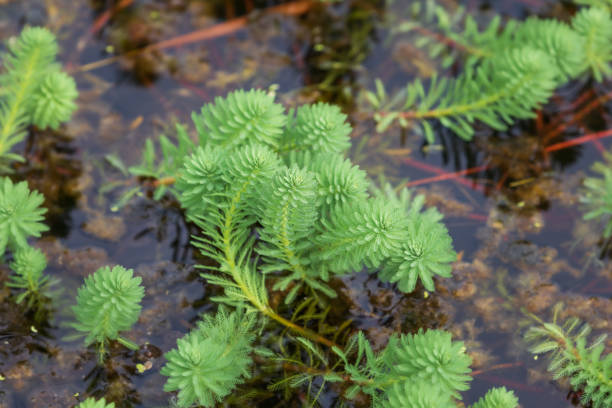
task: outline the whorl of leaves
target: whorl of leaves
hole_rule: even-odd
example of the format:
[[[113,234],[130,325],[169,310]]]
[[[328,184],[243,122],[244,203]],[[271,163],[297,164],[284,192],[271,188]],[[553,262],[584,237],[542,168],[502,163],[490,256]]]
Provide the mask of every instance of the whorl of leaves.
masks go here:
[[[592,219],[597,219],[604,222],[605,226],[603,234],[605,238],[609,238],[612,234],[612,155],[606,155],[606,162],[596,162],[593,166],[593,170],[600,175],[588,177],[583,181],[584,189],[579,201],[586,207],[587,211],[582,218],[587,220]]]
[[[407,219],[398,208],[379,198],[375,198],[342,206],[330,213],[329,219],[322,219],[321,224],[321,232],[314,240],[319,247],[317,255],[317,261],[324,262],[327,268],[334,273],[341,274],[360,270],[364,265],[371,268],[376,268],[387,258],[396,252],[400,244],[406,239]]]
[[[451,238],[445,226],[441,221],[442,216],[436,209],[429,209],[421,214],[421,209],[424,203],[424,196],[417,196],[412,202],[408,212],[407,238],[401,243],[400,250],[388,259],[378,275],[382,281],[387,282],[397,283],[400,290],[406,293],[412,292],[415,288],[418,278],[422,282],[425,288],[430,291],[435,291],[433,276],[451,277],[451,263],[456,260],[456,253],[453,248]]]
[[[491,389],[482,397],[475,403],[470,408],[516,408],[518,405],[518,399],[513,392],[508,390],[504,387],[497,387]]]
[[[168,362],[161,370],[161,374],[169,377],[164,387],[164,391],[178,391],[178,407],[190,407],[195,404],[206,407],[213,407],[249,376],[249,367],[252,362],[250,355],[252,349],[254,318],[252,314],[246,316],[240,312],[227,313],[224,309],[220,309],[214,317],[206,315],[203,321],[198,322],[197,328],[193,330],[183,337],[177,340],[177,347],[164,355]]]
[[[571,22],[573,29],[583,38],[583,51],[581,54],[585,59],[586,63],[592,74],[597,81],[601,81],[612,74],[612,69],[609,62],[612,61],[612,43],[609,38],[612,38],[612,17],[610,11],[606,9],[598,7],[591,7],[580,10],[574,17]]]
[[[352,129],[350,125],[346,122],[347,116],[343,114],[338,106],[320,102],[315,104],[299,106],[296,116],[294,120],[288,127],[283,145],[285,150],[309,150],[319,153],[329,152],[334,153],[339,153],[344,151],[350,147],[350,142],[349,135]]]
[[[141,309],[140,302],[144,295],[144,289],[141,285],[141,277],[133,277],[133,270],[118,266],[112,268],[105,266],[85,278],[84,284],[77,290],[77,304],[72,309],[78,322],[72,324],[75,329],[86,334],[85,341],[86,345],[94,342],[101,343],[119,338],[119,332],[127,330],[138,320]]]
[[[77,408],[115,408],[115,404],[111,402],[112,403],[106,403],[105,397],[99,400],[97,400],[93,398],[89,398],[77,405]]]
[[[63,72],[52,72],[44,77],[32,97],[32,122],[40,128],[46,128],[57,129],[61,123],[68,121],[77,107],[74,101],[78,95],[75,82],[73,78]]]
[[[4,253],[7,246],[13,250],[27,247],[27,238],[31,236],[39,237],[42,232],[48,230],[48,227],[42,223],[46,209],[41,207],[45,197],[36,191],[30,191],[27,182],[24,181],[14,184],[9,177],[0,178],[0,256]]]
[[[183,207],[187,210],[188,214],[198,214],[204,212],[210,204],[214,204],[218,199],[217,195],[225,188],[225,184],[222,180],[222,151],[216,148],[206,147],[197,147],[194,153],[187,158],[175,185],[179,193],[179,199]]]
[[[259,247],[258,252],[266,258],[268,264],[264,271],[281,271],[285,269],[293,270],[304,267],[304,261],[308,258],[302,253],[310,244],[307,239],[312,234],[318,214],[316,202],[316,182],[312,173],[294,166],[279,171],[268,185],[263,187],[259,199],[259,220],[263,227],[260,233],[260,239],[266,244]]]
[[[252,143],[258,143],[276,150],[283,134],[283,129],[287,121],[283,106],[274,102],[274,96],[261,90],[238,90],[228,94],[225,98],[217,97],[213,103],[204,105],[200,114],[193,114],[192,118],[201,137],[208,142],[220,147],[229,148]]]
[[[43,275],[43,272],[47,265],[47,259],[43,252],[36,248],[28,246],[18,250],[14,255],[14,259],[10,266],[14,272],[6,286],[22,289],[25,291],[19,295],[16,300],[19,305],[26,297],[37,296],[42,289],[49,283],[49,277]]]
[[[564,83],[580,74],[585,70],[584,49],[585,42],[581,35],[566,24],[552,19],[544,19],[530,18],[514,29],[514,33],[513,43],[509,46],[525,46],[527,43],[530,48],[536,49],[549,56],[552,60],[553,66],[547,68],[555,71],[555,66],[559,76],[559,84]],[[504,69],[501,65],[497,69]]]
[[[374,407],[379,408],[456,408],[456,404],[453,403],[449,394],[440,391],[440,389],[425,381],[421,380],[414,381],[408,380],[409,381],[397,382],[387,389],[385,394],[386,400]]]
[[[345,159],[340,154],[318,154],[315,159],[307,166],[315,175],[317,182],[317,195],[321,208],[321,213],[325,216],[331,211],[335,210],[344,205],[348,205],[351,203],[365,200],[367,196],[366,192],[369,184],[365,171],[361,170],[358,166],[353,164],[350,159]]]
[[[8,42],[8,53],[2,56],[5,71],[0,77],[0,85],[3,91],[0,97],[0,158],[5,162],[1,164],[4,171],[10,170],[7,163],[10,160],[23,160],[20,156],[10,152],[12,146],[24,139],[26,127],[33,123],[43,127],[56,128],[60,123],[68,120],[75,108],[73,101],[77,94],[73,79],[60,72],[60,67],[55,63],[58,47],[55,36],[48,29],[36,27],[28,27],[23,29],[19,37]]]
[[[443,331],[430,329],[424,332],[420,331],[414,335],[402,335],[387,356],[387,364],[391,370],[391,377],[403,377],[408,378],[412,381],[425,381],[440,391],[459,398],[459,392],[469,389],[468,382],[472,380],[470,373],[471,358],[467,355],[463,342],[459,341],[453,342],[451,333]]]

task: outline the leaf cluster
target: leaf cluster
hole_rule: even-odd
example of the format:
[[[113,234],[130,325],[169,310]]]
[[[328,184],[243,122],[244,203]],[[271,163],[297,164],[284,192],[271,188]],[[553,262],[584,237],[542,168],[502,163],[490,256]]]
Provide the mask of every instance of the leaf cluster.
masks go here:
[[[525,334],[525,339],[532,344],[530,351],[535,354],[550,353],[550,363],[547,369],[553,373],[555,379],[568,378],[571,385],[575,391],[582,390],[581,402],[586,405],[591,404],[595,408],[603,408],[612,406],[612,353],[602,355],[605,349],[606,334],[601,335],[589,344],[587,338],[592,328],[586,323],[582,324],[578,318],[570,318],[561,324],[557,323],[561,305],[556,305],[552,322],[540,322],[539,326],[530,327]]]
[[[31,308],[41,300],[42,296],[49,295],[49,291],[52,285],[58,283],[46,275],[42,274],[47,265],[47,259],[43,252],[39,249],[28,246],[15,252],[13,261],[10,266],[14,273],[10,277],[7,286],[21,290],[21,293],[17,296],[15,300],[18,305],[27,299],[27,307]]]
[[[20,156],[10,152],[13,146],[23,140],[27,126],[33,124],[42,129],[46,128],[57,129],[61,123],[68,121],[76,108],[74,101],[78,95],[74,79],[63,72],[55,60],[58,51],[58,47],[55,36],[45,28],[29,27],[23,30],[19,37],[8,42],[8,52],[3,57],[5,72],[0,75],[0,86],[2,90],[0,102],[0,158],[3,170],[8,171],[7,160],[23,160]]]
[[[7,177],[0,178],[0,255],[4,254],[7,247],[14,252],[28,247],[27,240],[30,236],[39,237],[42,232],[48,230],[48,227],[42,223],[46,209],[40,206],[44,200],[44,196],[36,191],[30,191],[27,182],[24,181],[14,184],[11,179]]]
[[[80,403],[76,408],[115,408],[115,404],[111,402],[112,403],[106,403],[105,397],[99,400],[97,400],[93,398],[87,398],[87,399]]]
[[[385,91],[379,85],[377,93],[368,92],[366,96],[376,109],[382,111],[374,116],[378,122],[378,130],[383,132],[394,120],[404,127],[419,127],[430,144],[435,140],[433,122],[439,123],[466,140],[472,140],[477,123],[483,123],[496,130],[505,130],[517,120],[534,117],[534,111],[548,100],[556,88],[572,79],[589,73],[599,82],[611,74],[612,46],[608,40],[612,34],[612,17],[608,9],[597,7],[583,8],[574,16],[569,24],[550,19],[530,18],[523,22],[510,21],[502,28],[498,17],[494,18],[488,27],[479,32],[472,17],[465,17],[465,28],[463,32],[451,32],[449,26],[449,18],[440,6],[436,6],[433,13],[446,36],[454,46],[467,50],[467,55],[462,73],[456,78],[435,76],[426,86],[420,78],[408,84],[402,98],[397,96],[387,103]],[[409,23],[413,29],[419,23]]]
[[[221,308],[214,317],[207,315],[185,336],[177,340],[177,347],[166,354],[167,363],[161,370],[162,375],[168,376],[168,381],[164,387],[165,391],[179,391],[177,404],[181,407],[188,407],[194,404],[206,407],[213,407],[216,403],[221,401],[240,383],[249,377],[249,367],[252,362],[250,355],[254,338],[253,330],[255,322],[254,315],[246,315],[241,311],[235,311],[228,313],[225,309]]]
[[[142,278],[133,276],[133,271],[120,266],[111,267],[106,266],[100,268],[90,276],[86,277],[84,283],[77,291],[77,304],[72,309],[78,322],[71,324],[75,329],[85,334],[85,344],[97,343],[101,361],[104,354],[106,343],[111,340],[117,340],[129,348],[138,348],[134,344],[120,336],[119,332],[127,330],[138,320],[141,309],[140,302],[144,295],[144,289],[140,284]]]
[[[279,276],[272,289],[291,290],[285,300],[290,303],[303,285],[332,297],[334,293],[325,283],[331,275],[341,275],[361,270],[365,266],[374,271],[384,266],[383,279],[394,282],[401,281],[400,290],[413,291],[419,277],[429,290],[433,290],[433,275],[450,276],[450,264],[455,258],[451,240],[438,215],[432,217],[421,212],[422,198],[413,204],[370,194],[364,172],[341,155],[348,146],[350,127],[337,107],[321,103],[298,108],[295,117],[287,119],[280,105],[273,102],[272,96],[261,91],[238,92],[204,107],[202,116],[194,115],[200,141],[208,141],[186,160],[175,186],[187,214],[201,227],[204,236],[197,238],[197,244],[207,256],[217,260],[225,273],[238,261],[241,267],[234,270],[250,270]],[[218,123],[225,122],[244,125],[250,133],[247,140],[239,127],[220,129]],[[243,296],[232,290],[225,281],[205,275],[228,288],[233,298],[229,303],[233,304]],[[252,258],[252,251],[260,256],[256,263]],[[251,110],[232,105],[243,103]]]
[[[469,389],[471,358],[467,355],[463,342],[453,342],[450,333],[432,329],[411,335],[393,335],[384,349],[376,354],[361,331],[344,350],[333,349],[345,363],[345,370],[354,384],[347,390],[347,397],[351,398],[359,391],[369,394],[373,401],[373,407],[382,408],[420,408],[433,407],[450,408],[456,406],[455,402],[461,399],[459,392]],[[518,406],[518,401],[512,392],[502,388],[494,388],[474,404],[471,408],[514,408]],[[350,353],[355,353],[351,360]]]
[[[580,197],[580,202],[585,206],[586,211],[583,216],[584,220],[597,219],[605,223],[605,226],[603,234],[605,238],[609,238],[612,234],[612,166],[610,165],[612,157],[606,153],[605,162],[596,162],[591,169],[599,175],[587,177],[583,182],[584,189]]]

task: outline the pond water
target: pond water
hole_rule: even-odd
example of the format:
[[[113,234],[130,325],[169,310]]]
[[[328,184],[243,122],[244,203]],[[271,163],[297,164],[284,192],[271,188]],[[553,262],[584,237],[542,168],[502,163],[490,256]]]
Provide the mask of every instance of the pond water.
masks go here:
[[[167,407],[170,395],[161,391],[166,378],[159,374],[164,354],[194,325],[200,314],[216,308],[208,298],[218,292],[199,277],[189,236],[193,230],[172,198],[152,201],[147,187],[117,211],[111,210],[126,191],[140,184],[111,166],[106,155],[118,156],[125,165],[138,164],[145,139],[171,133],[174,121],[190,125],[190,113],[232,89],[278,86],[277,96],[288,108],[319,99],[339,103],[354,127],[352,158],[373,175],[384,173],[392,183],[409,183],[442,212],[460,258],[453,267],[453,278],[436,281],[436,292],[425,294],[422,287],[405,296],[363,272],[334,283],[341,300],[332,304],[335,322],[353,318],[352,329],[363,329],[379,348],[393,330],[412,333],[420,327],[445,328],[464,341],[473,358],[474,380],[463,401],[471,404],[493,385],[514,389],[523,407],[561,407],[580,406],[566,384],[554,383],[546,373],[544,359],[535,361],[521,338],[529,321],[521,311],[522,307],[548,321],[553,304],[563,300],[567,312],[589,322],[597,332],[609,332],[612,313],[612,276],[606,243],[601,240],[601,226],[583,221],[578,199],[582,179],[610,142],[606,138],[546,153],[546,146],[610,128],[610,83],[575,82],[559,90],[534,121],[521,122],[506,133],[494,133],[483,127],[470,144],[439,128],[437,145],[426,146],[421,136],[395,127],[377,134],[372,114],[360,95],[380,77],[391,94],[416,76],[438,67],[413,44],[413,37],[391,35],[391,26],[405,15],[411,1],[346,0],[332,5],[296,1],[291,8],[276,7],[284,2],[268,0],[136,0],[130,1],[0,0],[0,39],[17,34],[24,25],[45,25],[57,34],[62,50],[59,58],[76,79],[80,93],[78,111],[70,123],[57,132],[33,132],[18,149],[29,161],[16,167],[16,175],[44,194],[51,231],[35,243],[49,258],[47,273],[61,279],[61,290],[47,319],[39,325],[11,302],[5,289],[0,289],[0,407],[71,407],[86,395],[105,396],[121,407]],[[146,288],[142,317],[128,336],[142,348],[132,353],[117,345],[105,367],[97,367],[94,349],[84,349],[81,340],[70,340],[70,307],[83,278],[105,264],[120,264],[136,271]],[[466,0],[461,2],[478,21],[488,21],[495,12],[507,18],[523,19],[531,15],[566,18],[573,9],[553,0],[490,1]],[[241,389],[258,391],[256,398],[238,405],[258,407],[303,406],[305,389],[288,399],[265,388],[281,378],[278,372],[261,372]],[[339,406],[338,390],[328,389],[318,400],[323,407]],[[8,267],[0,269],[0,282],[7,279]],[[458,2],[445,0],[439,2],[452,9]],[[462,170],[467,174],[447,176]]]

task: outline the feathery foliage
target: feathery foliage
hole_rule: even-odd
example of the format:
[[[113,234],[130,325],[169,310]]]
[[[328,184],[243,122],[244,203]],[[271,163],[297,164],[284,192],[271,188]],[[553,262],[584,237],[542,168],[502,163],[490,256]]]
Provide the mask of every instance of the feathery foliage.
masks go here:
[[[458,392],[469,389],[471,358],[467,355],[463,342],[453,342],[450,333],[438,330],[420,331],[413,335],[392,335],[386,347],[376,354],[363,334],[359,332],[347,346],[345,350],[333,349],[345,363],[345,371],[354,384],[347,390],[347,397],[351,398],[360,390],[373,398],[373,408],[398,408],[455,407],[455,400],[462,398]],[[493,389],[474,406],[480,408],[516,408],[516,398],[511,391]],[[355,354],[356,353],[351,363],[349,354]],[[492,404],[502,401],[505,405]]]
[[[581,399],[585,405],[592,404],[593,408],[604,408],[612,406],[612,354],[601,355],[605,348],[606,334],[600,336],[590,344],[587,343],[587,337],[592,330],[588,324],[581,324],[578,318],[570,318],[561,324],[557,323],[559,312],[561,308],[560,304],[554,308],[553,322],[540,322],[540,326],[530,327],[525,334],[525,339],[534,345],[529,349],[533,354],[551,353],[548,370],[553,373],[555,380],[564,377],[568,378],[573,389],[583,391]]]
[[[512,391],[508,391],[505,387],[497,387],[490,390],[474,404],[470,408],[516,408],[518,405],[518,400]]]
[[[583,183],[585,188],[580,198],[581,203],[583,203],[587,209],[587,211],[582,218],[586,219],[600,219],[606,224],[603,234],[605,238],[609,238],[612,234],[612,167],[610,164],[611,155],[606,155],[606,163],[600,162],[596,162],[593,166],[593,170],[601,176],[586,177]]]
[[[346,115],[342,113],[339,107],[320,102],[315,104],[300,106],[297,110],[296,116],[290,123],[285,132],[281,147],[281,151],[293,150],[308,151],[319,153],[342,153],[350,146],[349,135],[351,132],[351,127],[346,121]]]
[[[49,276],[44,276],[43,272],[47,265],[46,257],[39,249],[28,246],[18,250],[14,255],[14,259],[10,266],[14,273],[10,278],[7,286],[24,290],[16,297],[16,303],[20,303],[26,298],[28,307],[32,307],[49,288],[53,281],[51,281]]]
[[[609,39],[612,35],[612,18],[609,10],[601,7],[582,8],[574,17],[569,25],[558,21],[530,18],[523,22],[510,21],[500,30],[499,18],[494,18],[488,27],[479,32],[473,18],[465,17],[463,32],[460,23],[440,6],[430,5],[425,7],[428,19],[436,22],[444,37],[467,54],[463,72],[456,78],[434,76],[426,87],[419,78],[408,85],[404,93],[388,100],[381,83],[377,83],[377,92],[366,92],[367,99],[379,112],[374,115],[381,132],[396,120],[401,126],[420,129],[430,144],[435,140],[432,121],[436,121],[466,140],[471,140],[475,131],[475,125],[480,122],[496,130],[505,130],[517,120],[531,118],[537,108],[547,101],[557,87],[588,72],[599,82],[611,74],[612,48]],[[398,32],[414,30],[420,23],[398,24]],[[441,56],[446,45],[440,45],[431,52]],[[450,61],[445,57],[442,65],[448,65]]]
[[[178,392],[179,406],[201,405],[211,406],[220,401],[247,377],[256,316],[279,323],[299,336],[298,347],[321,360],[326,361],[313,342],[335,348],[335,343],[281,315],[270,305],[268,290],[284,291],[285,304],[291,304],[306,290],[318,299],[321,294],[332,298],[337,294],[327,283],[332,274],[348,274],[366,267],[373,272],[384,267],[387,281],[398,282],[409,275],[410,284],[399,283],[400,290],[413,290],[419,277],[429,290],[434,290],[432,275],[450,276],[450,264],[456,257],[450,238],[441,221],[442,216],[435,210],[423,210],[424,198],[413,199],[405,189],[399,195],[388,186],[383,194],[368,190],[369,183],[364,172],[343,156],[351,129],[338,107],[322,104],[298,108],[295,118],[289,121],[271,94],[260,91],[237,91],[206,106],[193,117],[198,135],[198,145],[188,139],[184,130],[178,144],[161,149],[165,156],[156,163],[152,148],[134,174],[176,181],[167,188],[177,196],[188,216],[200,230],[192,242],[204,255],[217,263],[200,275],[224,291],[213,300],[245,312],[227,314],[222,308],[216,318],[207,317],[196,329],[177,341],[177,348],[166,354],[168,363],[161,372],[169,377],[165,390]],[[361,353],[377,361],[377,371],[372,367],[349,362],[348,354],[336,349],[355,384],[371,384],[353,389],[376,395],[396,382],[394,376],[421,378],[414,373],[400,372],[402,356],[414,347],[407,338],[392,339],[387,351],[376,357],[362,333],[356,341]],[[466,389],[458,365],[470,358],[454,354],[461,346],[450,346],[450,336],[444,337],[414,352],[423,354],[424,365],[433,364],[445,379],[432,375],[422,378],[437,389],[441,387],[447,402],[456,391]],[[402,384],[388,401],[405,401],[406,384]],[[297,384],[313,376],[305,373],[292,383]],[[330,374],[325,381],[339,381],[338,377]]]
[[[250,355],[252,350],[254,315],[246,315],[239,311],[229,313],[221,308],[214,317],[207,315],[198,323],[197,327],[185,336],[177,340],[177,347],[164,355],[169,362],[161,369],[161,374],[169,377],[164,389],[166,391],[179,391],[178,398],[178,407],[189,407],[195,404],[206,407],[213,407],[232,391],[236,386],[249,376],[248,368],[252,361]]]
[[[75,329],[86,334],[85,341],[86,345],[96,342],[98,344],[101,360],[104,353],[106,343],[110,340],[116,340],[128,347],[134,349],[138,347],[120,336],[118,332],[128,330],[138,320],[141,309],[140,302],[144,295],[144,289],[140,284],[142,278],[133,276],[133,271],[120,266],[109,267],[105,266],[86,278],[84,283],[77,291],[77,304],[72,309],[77,320],[73,325]]]
[[[3,170],[8,170],[6,160],[22,159],[17,155],[10,152],[11,148],[25,138],[25,128],[33,123],[42,129],[48,127],[56,130],[60,123],[69,120],[76,107],[74,101],[78,95],[74,81],[71,77],[61,71],[55,60],[58,50],[58,46],[54,35],[45,28],[34,27],[24,29],[18,38],[8,43],[9,52],[3,56],[5,72],[0,77],[0,85],[2,89],[2,98],[0,102],[0,155]]]
[[[14,251],[27,247],[27,238],[31,236],[39,237],[42,232],[48,230],[48,227],[42,223],[46,209],[39,206],[44,202],[44,197],[36,191],[30,191],[26,182],[24,181],[14,184],[9,177],[5,177],[0,180],[0,255],[4,254],[7,247]]]
[[[111,402],[112,403],[106,403],[105,397],[99,400],[97,400],[93,398],[87,398],[86,400],[80,403],[77,407],[78,408],[115,408],[115,404]]]
[[[226,98],[217,97],[214,104],[205,104],[200,114],[193,114],[192,118],[200,135],[205,135],[205,141],[224,147],[234,147],[254,142],[274,149],[278,145],[283,133],[283,129],[287,120],[282,105],[275,103],[273,95],[260,90],[253,90],[247,91],[239,90],[229,94]]]

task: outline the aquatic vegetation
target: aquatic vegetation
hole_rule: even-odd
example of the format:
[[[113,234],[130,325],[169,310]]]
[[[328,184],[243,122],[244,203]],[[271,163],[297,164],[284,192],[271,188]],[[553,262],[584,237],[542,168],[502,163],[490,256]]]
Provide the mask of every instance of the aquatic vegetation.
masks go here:
[[[2,89],[0,104],[0,157],[2,171],[9,171],[8,164],[9,160],[23,160],[20,156],[10,151],[12,147],[24,139],[27,126],[33,124],[41,128],[57,129],[60,124],[69,120],[76,107],[74,101],[78,95],[74,80],[61,70],[55,59],[58,51],[58,47],[55,36],[47,29],[38,27],[29,27],[24,29],[18,38],[8,42],[9,52],[3,56],[5,72],[0,77]]]
[[[591,404],[595,408],[603,408],[612,406],[612,354],[608,353],[602,356],[605,346],[606,335],[601,335],[588,345],[587,338],[592,328],[587,324],[581,324],[580,320],[574,317],[569,318],[561,324],[557,323],[559,313],[561,306],[556,305],[552,322],[543,322],[536,318],[540,322],[540,326],[530,327],[525,334],[525,339],[534,345],[529,350],[535,354],[551,353],[548,370],[553,373],[555,379],[568,378],[573,389],[577,391],[582,390],[581,402],[586,405]]]
[[[393,102],[388,102],[381,83],[377,92],[368,92],[366,96],[375,109],[381,111],[375,115],[380,132],[396,121],[403,127],[420,128],[429,143],[434,143],[433,120],[438,122],[465,140],[472,140],[475,124],[481,122],[496,130],[505,130],[519,119],[533,118],[535,109],[547,102],[556,88],[572,79],[591,74],[599,82],[611,74],[612,46],[608,40],[612,34],[612,17],[609,10],[599,7],[582,8],[568,24],[553,20],[531,18],[523,22],[509,21],[502,30],[498,19],[494,19],[486,29],[479,31],[473,18],[466,16],[464,32],[452,32],[449,24],[454,21],[441,6],[429,4],[423,7],[434,7],[436,12],[427,14],[437,16],[441,31],[467,52],[463,72],[456,78],[434,76],[426,86],[420,78],[408,84],[404,94],[390,98]],[[432,47],[438,57],[442,47]],[[409,24],[403,31],[413,30],[415,26]],[[425,45],[431,46],[430,40]]]
[[[40,302],[40,298],[45,295],[49,288],[54,283],[49,276],[43,275],[43,272],[47,265],[47,260],[45,255],[38,248],[28,247],[19,249],[14,255],[14,259],[10,266],[14,273],[11,275],[7,286],[23,290],[16,298],[16,303],[20,303],[27,299],[27,304],[29,308]]]
[[[138,320],[141,309],[140,302],[144,295],[144,289],[140,284],[142,278],[133,276],[133,271],[120,266],[111,267],[106,266],[99,269],[91,275],[85,278],[84,284],[77,291],[77,304],[72,309],[77,320],[72,326],[79,331],[85,333],[85,344],[97,343],[100,362],[104,355],[108,341],[116,340],[127,347],[133,349],[138,349],[137,345],[120,336],[118,332],[128,330]]]
[[[254,339],[254,315],[245,315],[239,311],[228,312],[220,308],[215,317],[207,316],[191,331],[185,336],[177,340],[177,348],[166,353],[165,357],[168,361],[162,369],[161,374],[169,377],[164,389],[166,391],[178,391],[178,406],[187,407],[194,405],[214,406],[216,401],[220,402],[240,383],[249,375],[249,367],[252,362],[250,355],[253,350],[252,343]]]
[[[353,384],[346,397],[351,399],[359,392],[370,394],[374,400],[400,407],[406,399],[419,401],[407,393],[417,390],[408,384],[418,380],[436,390],[437,399],[450,405],[468,386],[471,359],[467,356],[462,342],[452,342],[450,333],[433,330],[412,335],[391,337],[386,348],[376,356],[362,332],[358,334],[344,350],[325,337],[284,317],[271,306],[265,278],[272,279],[271,291],[285,291],[284,302],[292,305],[300,295],[336,297],[336,293],[327,283],[332,276],[349,274],[367,267],[372,272],[379,271],[382,280],[399,283],[398,288],[406,292],[413,291],[419,278],[428,290],[434,290],[433,275],[450,276],[450,265],[456,258],[449,235],[441,220],[441,214],[434,209],[423,210],[424,198],[402,190],[399,195],[388,185],[370,187],[364,172],[341,155],[349,145],[350,125],[337,107],[321,103],[298,108],[295,118],[287,118],[272,94],[253,90],[235,92],[204,107],[201,115],[193,115],[200,146],[179,141],[179,146],[161,148],[173,158],[163,157],[159,163],[167,171],[182,152],[193,151],[184,157],[185,165],[174,174],[155,172],[155,163],[146,151],[143,158],[151,172],[171,181],[172,190],[183,206],[188,216],[202,231],[192,241],[202,254],[218,263],[200,275],[225,291],[212,300],[240,310],[229,313],[221,309],[215,317],[206,316],[196,329],[177,341],[177,348],[165,354],[168,361],[161,373],[169,377],[165,390],[178,392],[178,406],[187,407],[195,403],[209,408],[220,401],[249,376],[256,330],[254,326],[265,324],[266,319],[279,323],[297,335],[296,345],[320,356],[331,353],[344,362],[344,370],[321,373],[328,382],[347,381]],[[319,350],[316,342],[328,347],[327,351]]]
[[[30,191],[27,182],[24,181],[14,184],[9,177],[3,177],[0,181],[0,255],[4,254],[7,247],[13,252],[28,247],[27,240],[30,236],[39,237],[41,233],[49,229],[42,221],[47,210],[41,206],[44,200],[44,196],[36,191]]]
[[[606,162],[596,162],[593,166],[593,170],[600,175],[596,176],[587,177],[583,183],[585,189],[580,198],[581,203],[583,203],[587,209],[587,211],[582,218],[586,219],[598,219],[606,224],[603,232],[604,238],[609,238],[612,234],[612,167],[610,164],[611,155],[606,155]]]
[[[99,400],[97,400],[93,398],[89,398],[77,405],[77,408],[115,408],[115,404],[111,402],[107,404],[105,399],[103,398]]]

